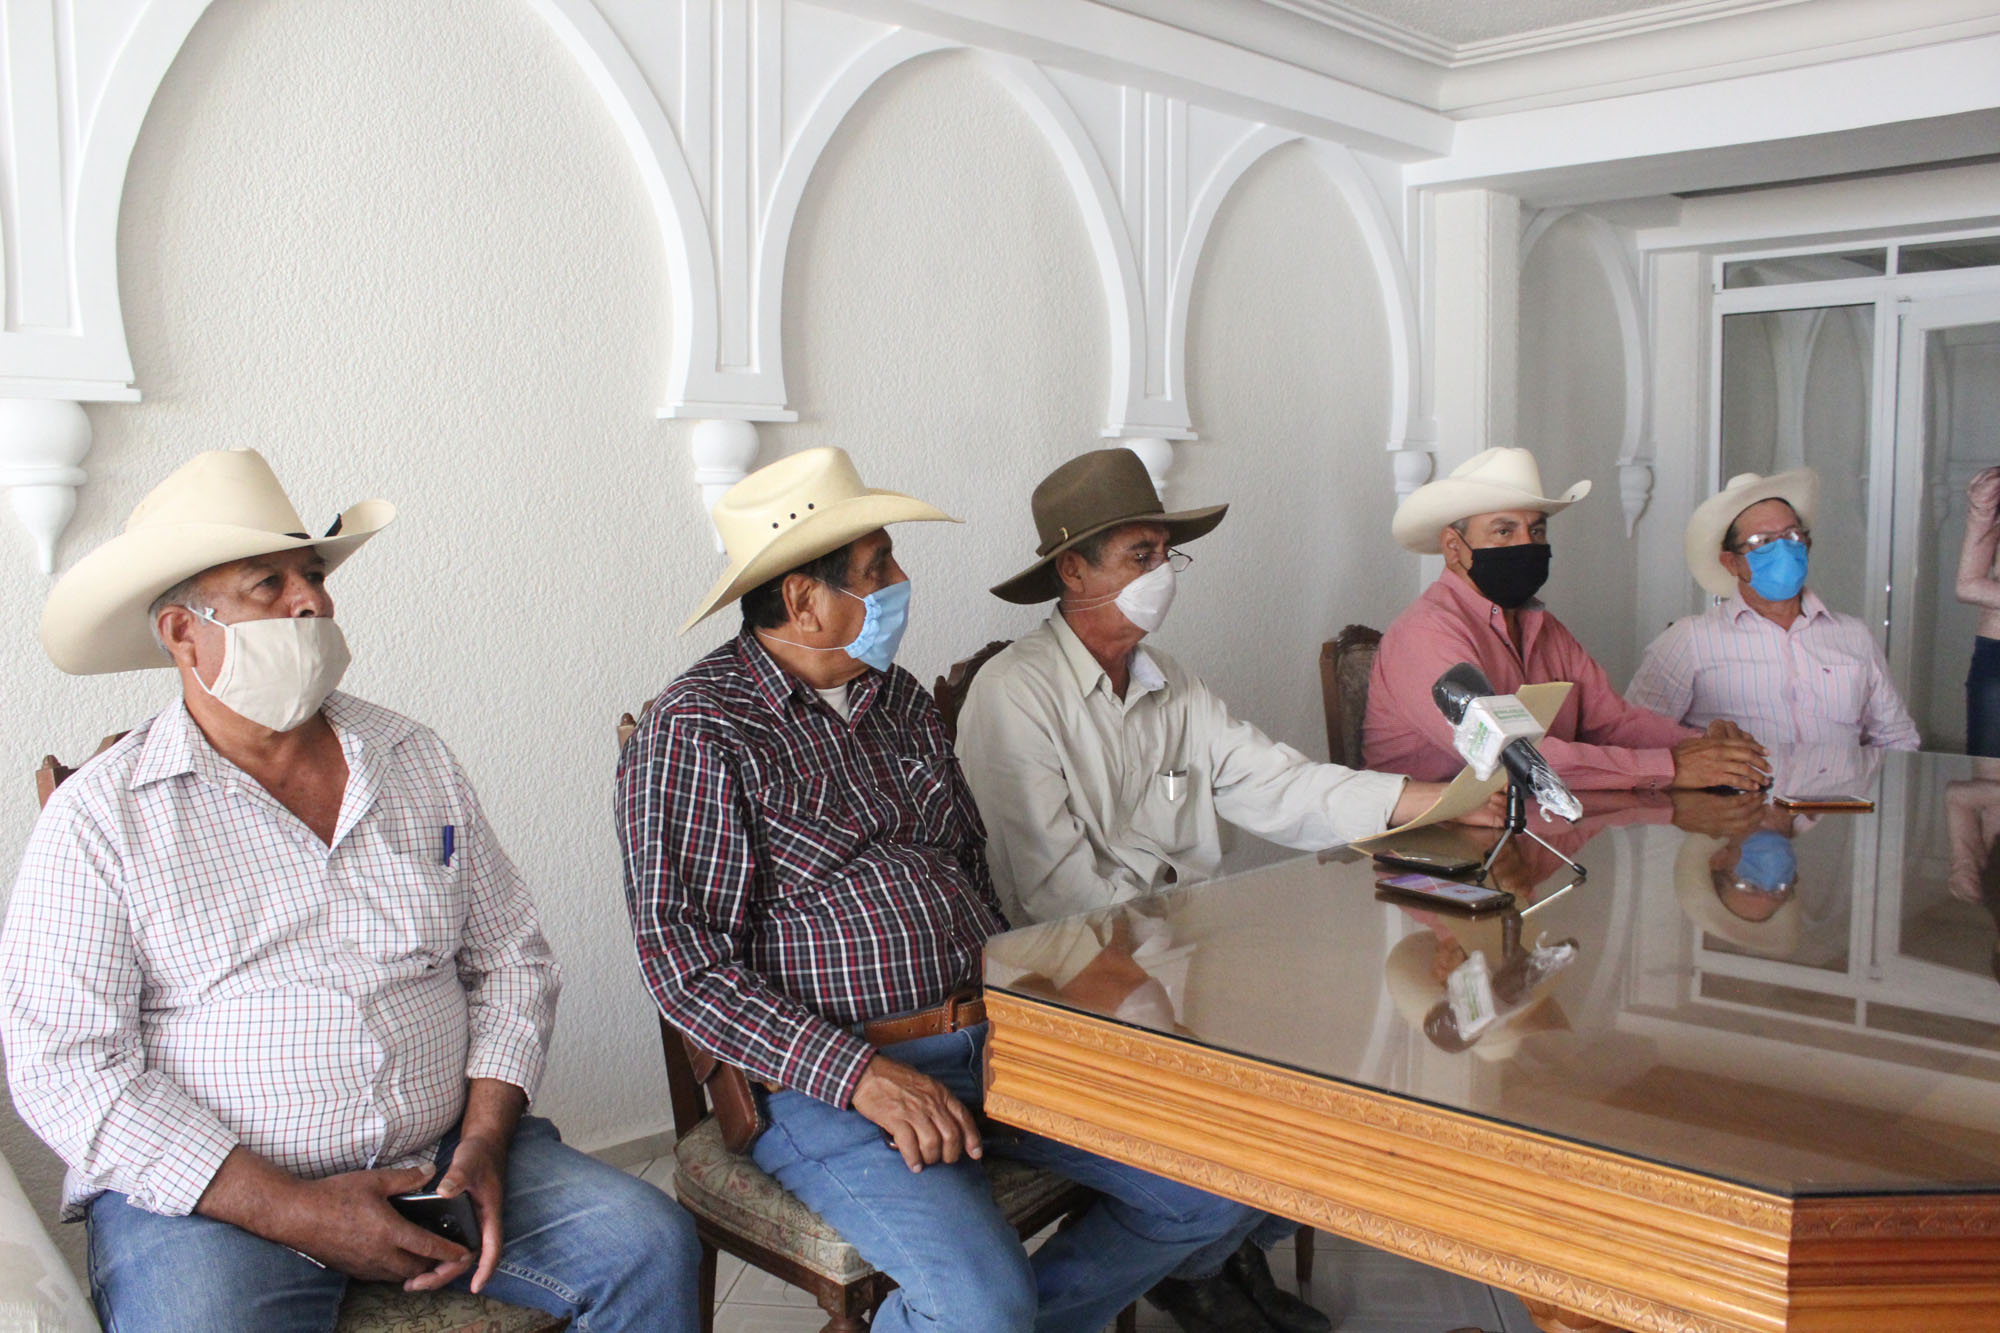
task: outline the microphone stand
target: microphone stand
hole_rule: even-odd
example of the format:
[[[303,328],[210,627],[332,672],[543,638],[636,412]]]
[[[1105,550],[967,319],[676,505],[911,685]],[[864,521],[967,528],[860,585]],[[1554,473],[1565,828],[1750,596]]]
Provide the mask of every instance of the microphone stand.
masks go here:
[[[1527,826],[1527,798],[1522,781],[1509,770],[1507,789],[1508,795],[1503,833],[1486,858],[1482,874],[1490,880],[1494,861],[1517,833],[1540,845],[1573,871],[1579,881],[1588,875],[1584,867],[1570,859]]]

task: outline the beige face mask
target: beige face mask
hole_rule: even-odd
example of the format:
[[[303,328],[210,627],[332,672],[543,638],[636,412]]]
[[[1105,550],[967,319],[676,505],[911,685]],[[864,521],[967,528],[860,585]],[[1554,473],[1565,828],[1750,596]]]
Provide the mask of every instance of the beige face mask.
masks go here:
[[[351,659],[342,631],[331,617],[286,617],[225,624],[208,611],[195,611],[198,616],[221,628],[225,634],[224,661],[213,685],[202,687],[221,704],[248,720],[278,732],[289,732],[313,717],[341,679]]]

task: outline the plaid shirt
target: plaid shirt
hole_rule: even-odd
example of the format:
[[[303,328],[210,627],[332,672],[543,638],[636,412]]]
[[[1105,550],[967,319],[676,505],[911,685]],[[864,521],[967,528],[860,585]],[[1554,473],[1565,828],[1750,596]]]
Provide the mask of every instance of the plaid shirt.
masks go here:
[[[31,834],[0,939],[0,999],[10,1088],[19,1114],[66,1161],[65,1220],[107,1188],[161,1214],[188,1214],[238,1143],[307,1178],[375,1166],[429,1165],[440,1137],[462,1117],[468,1077],[495,1077],[534,1092],[552,1027],[559,976],[519,876],[491,834],[458,764],[432,732],[391,712],[336,692],[323,706],[349,765],[346,789],[331,846],[213,748],[178,702],[85,766],[56,791]],[[442,863],[443,827],[454,828],[454,856]]]
[[[1005,927],[987,874],[981,825],[932,701],[907,671],[868,672],[850,686],[850,719],[843,721],[813,690],[784,671],[747,633],[698,661],[654,702],[620,758],[616,802],[625,862],[626,891],[642,972],[663,1013],[701,1046],[759,1078],[845,1107],[873,1050],[850,1029],[858,1023],[933,1005],[975,980],[985,938]]]

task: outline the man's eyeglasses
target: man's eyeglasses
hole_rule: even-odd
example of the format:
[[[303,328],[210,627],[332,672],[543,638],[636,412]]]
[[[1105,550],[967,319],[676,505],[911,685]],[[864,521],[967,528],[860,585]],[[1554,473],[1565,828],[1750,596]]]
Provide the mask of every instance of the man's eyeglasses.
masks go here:
[[[1732,549],[1739,554],[1749,554],[1775,541],[1784,540],[1796,541],[1809,549],[1812,543],[1810,530],[1802,526],[1793,526],[1776,532],[1752,534],[1741,539]]]
[[[1170,564],[1176,574],[1183,572],[1193,563],[1193,556],[1174,547],[1163,555],[1156,551],[1150,551],[1135,557],[1143,572],[1149,572],[1159,566],[1163,561]]]

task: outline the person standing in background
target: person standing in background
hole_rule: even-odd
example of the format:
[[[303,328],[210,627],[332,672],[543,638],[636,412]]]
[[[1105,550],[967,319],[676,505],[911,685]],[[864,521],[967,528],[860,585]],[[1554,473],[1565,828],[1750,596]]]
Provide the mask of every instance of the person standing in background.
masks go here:
[[[1977,756],[2000,757],[2000,578],[1995,577],[1996,546],[2000,546],[2000,467],[1988,467],[1974,476],[1967,487],[1968,508],[1955,586],[1956,599],[1981,610],[1966,687],[1967,718],[1966,752]]]

